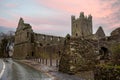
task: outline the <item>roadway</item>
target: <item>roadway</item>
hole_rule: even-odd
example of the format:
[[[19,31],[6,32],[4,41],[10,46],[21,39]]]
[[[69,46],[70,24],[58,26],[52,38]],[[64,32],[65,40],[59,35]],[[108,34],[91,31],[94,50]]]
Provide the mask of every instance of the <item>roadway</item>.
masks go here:
[[[53,80],[45,74],[30,67],[26,65],[12,60],[13,59],[8,59],[8,61],[7,62],[2,60],[0,60],[0,73],[1,75],[0,80]]]

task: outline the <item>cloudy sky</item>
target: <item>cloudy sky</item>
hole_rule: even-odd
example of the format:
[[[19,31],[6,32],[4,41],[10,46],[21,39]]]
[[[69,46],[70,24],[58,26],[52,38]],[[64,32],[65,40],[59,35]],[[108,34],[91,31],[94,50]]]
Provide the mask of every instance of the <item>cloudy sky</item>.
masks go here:
[[[106,34],[109,35],[111,31],[118,27],[120,27],[120,0],[0,0],[0,32],[4,32],[10,30],[15,31],[18,24],[19,18],[22,17],[26,23],[30,23],[35,33],[36,32],[44,34],[49,34],[53,35],[64,36],[68,33],[71,33],[71,15],[75,15],[77,18],[82,10],[86,16],[87,15],[91,14],[93,17],[93,29],[95,34],[97,28],[100,26],[102,26],[105,31]]]

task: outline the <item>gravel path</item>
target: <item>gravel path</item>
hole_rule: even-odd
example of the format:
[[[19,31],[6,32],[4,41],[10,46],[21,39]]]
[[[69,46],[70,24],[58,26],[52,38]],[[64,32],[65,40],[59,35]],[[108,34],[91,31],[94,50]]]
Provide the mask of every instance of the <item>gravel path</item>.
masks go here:
[[[58,72],[58,70],[55,66],[49,67],[51,66],[47,66],[43,64],[41,64],[37,62],[30,60],[22,60],[20,61],[28,65],[37,69],[38,70],[42,71],[46,73],[52,77],[53,77],[54,80],[94,80],[92,79],[84,79],[76,75],[69,75],[64,73]]]

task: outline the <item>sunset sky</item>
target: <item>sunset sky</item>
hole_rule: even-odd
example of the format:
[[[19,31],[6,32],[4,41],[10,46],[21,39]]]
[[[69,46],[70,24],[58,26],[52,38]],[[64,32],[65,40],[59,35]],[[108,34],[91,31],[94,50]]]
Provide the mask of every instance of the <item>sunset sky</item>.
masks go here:
[[[76,15],[74,16],[79,17],[80,12],[83,11],[85,15],[87,15],[91,14],[93,17],[93,29],[95,34],[97,28],[100,26],[102,26],[107,36],[108,35],[109,35],[111,31],[118,27],[120,27],[120,0],[0,0],[0,32],[5,32],[11,30],[11,31],[15,31],[18,24],[19,19],[21,16],[24,20],[26,24],[27,23],[31,24],[32,28],[33,28],[34,32],[45,34],[56,35],[61,36],[65,36],[68,32],[70,35],[71,31],[71,15]]]

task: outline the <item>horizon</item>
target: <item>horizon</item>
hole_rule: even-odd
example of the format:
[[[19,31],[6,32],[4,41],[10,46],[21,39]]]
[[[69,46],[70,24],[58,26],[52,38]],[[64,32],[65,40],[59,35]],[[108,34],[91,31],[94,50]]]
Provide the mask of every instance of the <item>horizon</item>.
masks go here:
[[[94,0],[89,1],[85,0],[74,0],[76,1],[68,0],[65,1],[47,0],[42,1],[38,0],[25,0],[27,1],[16,0],[7,1],[9,0],[0,0],[0,6],[1,4],[0,11],[1,9],[0,20],[0,32],[15,31],[17,27],[18,23],[20,17],[22,17],[25,22],[25,23],[29,23],[32,27],[33,31],[36,33],[53,35],[58,36],[63,36],[63,37],[70,33],[71,36],[71,16],[74,15],[77,19],[80,14],[80,12],[84,12],[84,15],[87,16],[90,14],[91,14],[93,18],[92,23],[93,21],[93,32],[94,34],[101,25],[106,35],[109,36],[112,31],[120,26],[119,19],[120,21],[120,4],[119,0],[103,0]],[[54,6],[53,4],[54,2]]]

